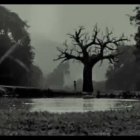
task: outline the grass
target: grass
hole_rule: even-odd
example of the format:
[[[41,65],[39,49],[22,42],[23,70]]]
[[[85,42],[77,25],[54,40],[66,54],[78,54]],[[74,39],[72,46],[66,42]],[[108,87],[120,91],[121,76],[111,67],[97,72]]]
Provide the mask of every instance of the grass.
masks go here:
[[[97,112],[77,113],[68,113],[60,114],[44,112],[29,112],[29,106],[26,107],[22,104],[25,102],[29,102],[31,101],[26,99],[6,98],[2,98],[0,101],[0,135],[19,135],[17,136],[30,135],[64,135],[70,136],[77,135],[98,135],[96,136],[103,135],[111,136],[120,135],[140,135],[140,116],[139,105],[135,105],[135,106],[132,110],[116,111]],[[21,108],[16,107],[21,105]]]

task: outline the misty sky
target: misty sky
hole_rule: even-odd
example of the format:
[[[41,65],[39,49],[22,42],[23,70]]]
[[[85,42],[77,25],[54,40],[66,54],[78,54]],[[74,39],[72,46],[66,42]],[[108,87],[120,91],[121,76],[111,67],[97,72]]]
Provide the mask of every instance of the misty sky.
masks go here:
[[[87,31],[91,31],[92,27],[98,22],[99,27],[104,30],[106,26],[113,30],[115,35],[119,36],[123,33],[128,37],[136,32],[136,28],[131,25],[130,24],[127,14],[134,15],[133,10],[137,5],[3,5],[12,11],[16,12],[22,19],[28,21],[26,22],[30,25],[29,32],[31,36],[32,44],[34,46],[36,55],[35,58],[35,64],[39,66],[42,70],[44,74],[47,74],[53,70],[57,66],[59,62],[53,62],[53,60],[57,55],[56,47],[65,41],[65,39],[68,39],[66,35],[68,33],[73,33],[74,29],[75,29],[81,25],[83,25],[86,27]],[[105,73],[108,66],[108,62],[106,61],[99,67],[100,63],[96,65],[93,71],[93,76],[94,80],[99,81],[105,79]],[[71,63],[71,74],[70,81],[76,80],[82,77],[82,64],[75,63]],[[133,41],[130,43],[134,43]]]

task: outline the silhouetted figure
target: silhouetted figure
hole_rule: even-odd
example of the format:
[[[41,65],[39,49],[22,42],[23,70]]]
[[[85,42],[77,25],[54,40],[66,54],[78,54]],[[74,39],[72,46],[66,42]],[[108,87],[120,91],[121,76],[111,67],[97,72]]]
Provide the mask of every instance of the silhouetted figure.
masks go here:
[[[74,79],[74,91],[76,91],[76,85],[77,87],[76,82],[76,81]]]

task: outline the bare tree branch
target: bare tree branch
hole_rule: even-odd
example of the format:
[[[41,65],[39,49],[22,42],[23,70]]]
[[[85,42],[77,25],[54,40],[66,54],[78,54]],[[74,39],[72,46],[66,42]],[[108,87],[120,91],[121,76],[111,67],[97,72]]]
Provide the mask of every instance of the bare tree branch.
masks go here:
[[[93,30],[92,40],[91,38],[92,41],[90,43],[86,44],[84,48],[86,48],[86,49],[91,46],[94,45],[99,45],[98,41],[97,43],[96,41],[98,34],[100,31],[97,26],[96,24]]]
[[[72,40],[72,42],[71,42],[73,46],[70,46],[74,48],[69,49],[67,42],[65,40],[64,47],[65,45],[65,50],[60,50],[62,49],[58,48],[57,49],[60,53],[57,59],[54,60],[58,60],[60,59],[64,60],[61,62],[66,61],[72,59],[78,60],[85,64],[86,63],[90,63],[93,65],[97,62],[101,60],[102,62],[104,59],[108,59],[111,63],[115,62],[118,54],[118,48],[121,42],[123,42],[129,40],[125,38],[123,34],[120,38],[113,37],[113,32],[106,28],[106,31],[104,35],[103,32],[100,35],[100,31],[96,24],[96,26],[93,29],[93,33],[91,37],[87,32],[84,33],[83,31],[85,28],[81,26],[78,30],[75,30],[74,34],[68,34],[69,36]],[[116,52],[116,54],[112,54],[115,52]]]
[[[72,34],[66,34],[70,36],[70,38],[72,38],[75,43],[82,49],[83,49],[83,42],[81,42],[81,37],[85,34],[81,34],[82,30],[84,30],[84,27],[82,26],[80,27],[79,28],[79,29],[74,32],[76,33]]]
[[[59,57],[53,60],[56,61],[62,59],[62,62],[72,59],[74,59],[78,60],[82,62],[82,57],[78,56],[76,56],[72,55],[72,49],[70,53],[66,52],[69,51],[67,49],[63,50],[61,50],[61,49],[57,47],[57,50],[61,53],[57,56]]]
[[[118,56],[123,53],[117,53],[115,54],[110,54],[102,57],[102,60],[107,59],[111,62],[110,63],[118,62]]]

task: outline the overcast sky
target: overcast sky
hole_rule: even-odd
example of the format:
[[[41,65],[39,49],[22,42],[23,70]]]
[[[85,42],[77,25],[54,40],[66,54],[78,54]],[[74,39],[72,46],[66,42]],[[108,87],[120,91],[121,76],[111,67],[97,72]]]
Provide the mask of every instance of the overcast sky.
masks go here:
[[[59,63],[51,61],[56,57],[56,52],[55,45],[45,45],[47,44],[51,44],[51,42],[58,44],[64,42],[67,38],[66,33],[73,33],[74,29],[75,29],[80,25],[84,25],[89,32],[96,23],[98,23],[99,28],[104,29],[106,26],[113,30],[115,35],[119,36],[123,33],[128,37],[136,32],[136,28],[131,25],[130,24],[127,14],[133,15],[133,10],[137,5],[3,5],[12,11],[18,13],[20,17],[24,20],[28,21],[30,27],[29,31],[31,36],[32,42],[33,47],[34,45],[36,55],[35,58],[35,62],[42,70],[44,74],[51,72]],[[93,76],[94,80],[99,81],[105,79],[105,73],[108,66],[108,62],[104,62],[100,68],[98,63],[93,71]],[[77,64],[71,63],[71,80],[76,80],[82,77],[82,65],[75,63]]]

